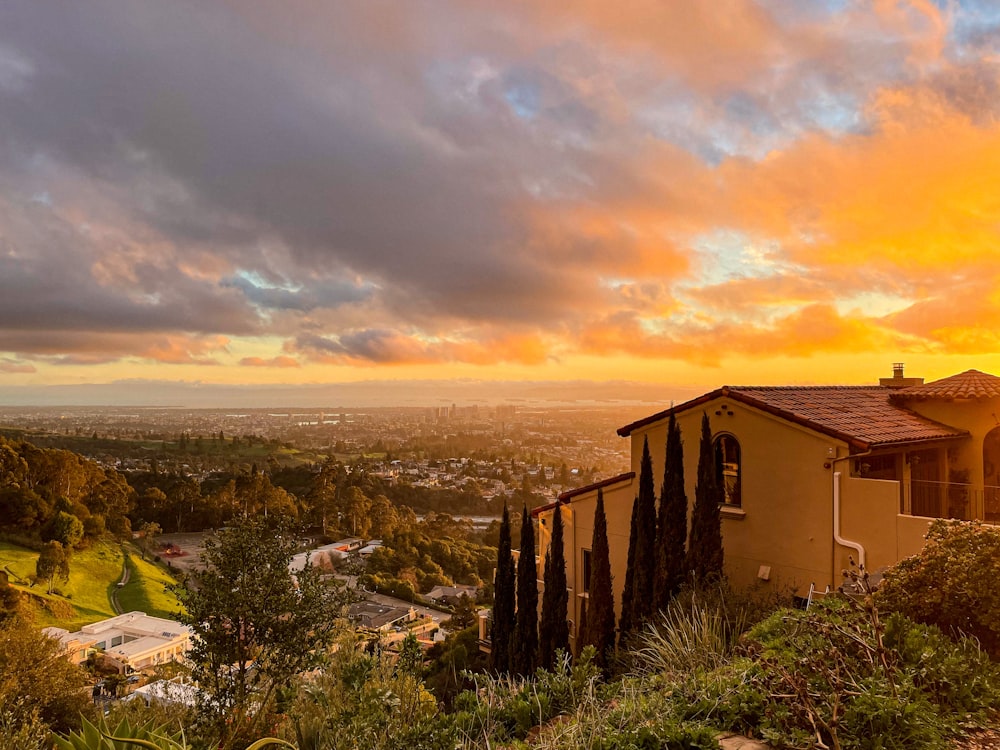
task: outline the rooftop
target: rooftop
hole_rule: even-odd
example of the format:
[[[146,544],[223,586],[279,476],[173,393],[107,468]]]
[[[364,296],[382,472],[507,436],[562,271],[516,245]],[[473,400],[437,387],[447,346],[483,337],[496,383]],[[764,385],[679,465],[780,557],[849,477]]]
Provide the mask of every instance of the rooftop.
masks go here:
[[[985,399],[1000,397],[1000,377],[971,369],[961,373],[925,384],[913,386],[895,391],[889,398],[895,403],[911,400],[928,400],[933,399],[944,400]]]
[[[882,446],[958,438],[968,433],[924,417],[896,403],[893,395],[926,388],[922,386],[897,391],[881,386],[724,386],[673,408],[673,412],[683,412],[720,398],[727,398],[767,412],[846,442],[856,449],[865,450]],[[627,436],[637,429],[666,418],[671,413],[668,409],[620,428],[617,434]]]

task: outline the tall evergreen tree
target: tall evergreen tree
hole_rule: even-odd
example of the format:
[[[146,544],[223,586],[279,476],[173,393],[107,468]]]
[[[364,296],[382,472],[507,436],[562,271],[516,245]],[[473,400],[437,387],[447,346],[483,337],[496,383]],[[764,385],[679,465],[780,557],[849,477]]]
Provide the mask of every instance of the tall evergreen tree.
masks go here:
[[[569,651],[569,637],[567,621],[568,613],[568,599],[561,510],[557,504],[553,516],[551,538],[546,554],[544,576],[544,586],[539,633],[539,667],[550,668],[554,665],[557,650]]]
[[[687,500],[684,483],[683,448],[681,433],[672,411],[668,423],[663,484],[661,488],[657,530],[657,570],[654,589],[654,602],[656,610],[663,610],[679,590],[686,576],[685,548],[687,537]]]
[[[606,515],[604,506],[603,491],[598,490],[591,550],[591,566],[589,599],[587,603],[587,617],[586,624],[580,623],[583,630],[583,645],[593,645],[597,652],[596,659],[600,666],[607,667],[615,644],[615,617]]]
[[[491,644],[491,668],[498,672],[509,672],[511,668],[511,654],[513,634],[515,623],[515,570],[511,548],[511,536],[509,512],[505,504],[502,516],[499,539],[494,589],[494,605],[492,613]]]
[[[517,602],[516,625],[512,651],[512,671],[523,676],[533,674],[536,665],[538,648],[538,604],[537,573],[535,561],[535,552],[534,529],[530,514],[525,504],[522,513],[522,521],[520,537],[520,554],[517,566]]]
[[[637,496],[633,503],[630,526],[630,533],[626,572],[622,596],[622,600],[619,624],[619,643],[624,644],[631,634],[635,623],[633,602],[635,571],[635,562],[637,538],[638,513],[639,501]]]
[[[723,576],[723,552],[719,506],[724,500],[724,489],[721,479],[721,466],[713,443],[708,414],[703,412],[701,433],[695,505],[693,511],[687,557],[687,566],[695,580],[707,580]]]
[[[644,438],[642,457],[641,456],[638,496],[636,543],[634,566],[634,586],[632,603],[634,626],[640,626],[653,615],[654,582],[656,559],[656,527],[657,523],[656,500],[651,457],[649,451],[648,438]]]

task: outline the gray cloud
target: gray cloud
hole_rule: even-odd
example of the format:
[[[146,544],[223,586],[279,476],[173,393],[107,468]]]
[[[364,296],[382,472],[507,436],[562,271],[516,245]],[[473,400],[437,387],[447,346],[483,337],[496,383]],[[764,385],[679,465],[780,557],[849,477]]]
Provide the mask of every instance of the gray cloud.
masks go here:
[[[307,352],[377,363],[468,356],[455,351],[501,327],[538,332],[577,330],[604,314],[630,315],[651,303],[619,296],[623,311],[608,310],[607,283],[620,281],[666,289],[688,270],[692,250],[681,244],[714,222],[716,164],[734,157],[755,159],[809,132],[864,133],[860,104],[880,85],[912,77],[907,32],[885,33],[859,9],[842,10],[861,24],[832,24],[825,14],[842,12],[779,1],[734,4],[735,24],[695,5],[647,6],[607,28],[601,2],[561,11],[535,3],[314,2],[82,0],[61,4],[14,2],[0,5],[0,328],[0,351],[74,354],[67,363],[144,351],[135,332],[193,337],[278,335]],[[949,98],[975,109],[995,93],[995,77],[988,72],[938,82]],[[214,344],[173,342],[151,353],[168,361],[202,361]],[[721,29],[727,49],[712,48]]]
[[[364,301],[371,298],[373,291],[372,287],[358,284],[343,280],[330,280],[291,288],[258,284],[248,278],[237,276],[221,280],[221,286],[239,289],[250,302],[262,308],[308,312],[318,308],[336,308],[345,304]]]

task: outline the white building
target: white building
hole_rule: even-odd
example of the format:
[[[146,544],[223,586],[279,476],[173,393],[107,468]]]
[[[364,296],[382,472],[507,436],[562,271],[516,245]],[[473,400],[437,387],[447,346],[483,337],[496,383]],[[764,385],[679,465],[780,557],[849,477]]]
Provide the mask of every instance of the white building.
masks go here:
[[[43,632],[59,641],[70,660],[77,665],[83,663],[92,652],[100,651],[117,663],[124,672],[128,668],[137,670],[158,664],[182,660],[190,647],[191,629],[173,620],[149,616],[138,610],[87,625],[75,632],[55,627],[44,628]]]

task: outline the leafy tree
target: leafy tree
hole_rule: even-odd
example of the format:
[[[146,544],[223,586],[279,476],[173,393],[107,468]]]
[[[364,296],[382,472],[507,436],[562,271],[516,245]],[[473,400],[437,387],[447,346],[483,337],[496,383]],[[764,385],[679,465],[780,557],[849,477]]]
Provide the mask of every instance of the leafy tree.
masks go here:
[[[154,553],[155,549],[155,539],[163,531],[157,522],[147,522],[141,526],[140,530],[143,534],[143,539],[141,547],[142,551],[142,558],[145,559],[147,552]]]
[[[517,566],[517,610],[512,659],[512,672],[523,675],[533,674],[536,665],[538,645],[538,597],[535,552],[534,529],[530,513],[525,504],[522,511],[522,521],[520,537],[520,554]]]
[[[371,499],[368,516],[370,525],[368,532],[373,538],[383,538],[393,533],[399,524],[399,518],[396,509],[384,494],[379,494]]]
[[[0,570],[0,624],[13,617],[19,614],[23,605],[23,598],[18,590],[9,585],[9,575],[4,571]]]
[[[46,538],[57,541],[65,548],[72,548],[79,544],[83,538],[84,532],[83,524],[77,516],[64,511],[59,511],[53,519]]]
[[[205,569],[195,573],[192,588],[178,587],[176,591],[186,609],[178,617],[192,628],[194,637],[189,657],[193,664],[193,676],[203,689],[199,709],[214,725],[226,748],[253,737],[272,703],[277,691],[296,675],[314,666],[332,641],[347,596],[342,589],[322,582],[318,571],[309,566],[292,576],[288,565],[297,545],[283,527],[268,527],[260,519],[241,517],[229,528],[206,540],[203,555]]]
[[[85,689],[86,673],[66,658],[58,641],[46,635],[30,620],[17,616],[0,623],[0,705],[13,713],[17,721],[29,721],[34,713],[54,731],[66,731],[79,726],[81,713],[88,715],[92,712]]]
[[[591,547],[591,575],[586,624],[581,623],[583,647],[590,645],[595,647],[595,658],[597,665],[607,668],[615,643],[615,618],[609,545],[607,533],[607,522],[602,489],[598,489],[597,503],[595,511],[594,529]]]
[[[635,625],[633,600],[634,596],[635,562],[638,530],[638,514],[639,502],[637,496],[633,503],[630,526],[630,535],[627,556],[626,574],[623,588],[621,609],[619,623],[619,643],[624,644],[632,634]]]
[[[632,604],[633,612],[632,617],[634,626],[641,626],[653,613],[653,603],[656,554],[656,501],[651,457],[647,437],[644,441],[640,467],[638,497]]]
[[[395,666],[397,673],[404,673],[419,677],[421,672],[424,658],[423,653],[415,634],[409,633],[401,643],[397,660]]]
[[[724,488],[722,483],[720,458],[713,444],[708,414],[703,412],[695,503],[693,510],[687,556],[687,566],[696,581],[721,577],[723,573],[723,552],[719,506],[724,500]]]
[[[314,521],[318,521],[322,529],[322,534],[327,535],[328,524],[336,513],[337,483],[338,469],[343,467],[331,458],[325,461],[315,478],[306,497],[308,507]]]
[[[359,486],[348,487],[342,499],[343,522],[346,529],[349,533],[356,536],[367,537],[370,527],[371,521],[369,513],[371,502]]]
[[[568,601],[562,515],[558,504],[553,512],[551,539],[546,554],[543,578],[544,586],[539,633],[539,666],[546,669],[552,668],[556,662],[557,650],[568,651],[569,637],[567,620],[568,610]]]
[[[494,604],[492,614],[491,641],[491,665],[494,670],[500,672],[507,672],[511,670],[512,641],[515,624],[515,570],[511,548],[511,538],[509,512],[505,503],[502,516],[494,586]]]
[[[685,551],[687,532],[687,499],[684,486],[683,445],[680,430],[672,411],[668,423],[664,474],[657,525],[657,541],[656,545],[657,561],[654,591],[655,610],[664,610],[683,584],[686,576]]]
[[[56,575],[65,581],[69,579],[69,559],[66,551],[60,542],[54,540],[47,543],[43,548],[36,563],[36,574],[39,579],[48,581],[48,592],[51,593]]]

